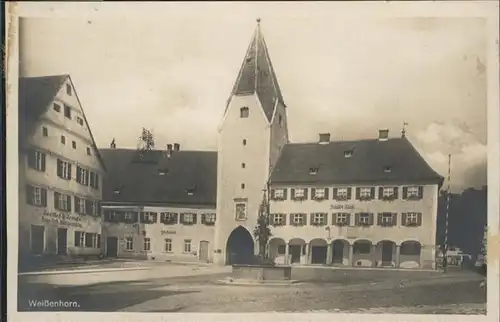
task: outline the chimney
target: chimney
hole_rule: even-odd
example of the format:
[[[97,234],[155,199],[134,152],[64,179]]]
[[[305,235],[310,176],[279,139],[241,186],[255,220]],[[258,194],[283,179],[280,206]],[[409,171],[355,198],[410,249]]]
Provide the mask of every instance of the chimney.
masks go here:
[[[115,149],[116,148],[115,139],[114,137],[112,141],[110,144],[110,148]]]
[[[170,151],[168,152],[172,151],[172,144],[167,144],[167,151]]]
[[[180,149],[180,144],[178,143],[174,143],[174,151],[179,151]]]
[[[320,133],[319,136],[319,144],[328,144],[330,141],[330,133]]]
[[[379,141],[384,141],[388,140],[389,136],[389,130],[387,129],[379,129],[379,138],[378,136]]]

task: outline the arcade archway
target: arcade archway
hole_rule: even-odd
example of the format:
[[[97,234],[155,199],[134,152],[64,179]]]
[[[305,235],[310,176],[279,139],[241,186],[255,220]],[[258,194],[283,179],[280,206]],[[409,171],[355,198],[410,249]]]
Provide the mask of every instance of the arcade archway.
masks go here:
[[[226,265],[239,264],[251,264],[253,259],[254,253],[254,241],[251,235],[248,230],[241,226],[239,226],[233,230],[229,236],[226,246]]]

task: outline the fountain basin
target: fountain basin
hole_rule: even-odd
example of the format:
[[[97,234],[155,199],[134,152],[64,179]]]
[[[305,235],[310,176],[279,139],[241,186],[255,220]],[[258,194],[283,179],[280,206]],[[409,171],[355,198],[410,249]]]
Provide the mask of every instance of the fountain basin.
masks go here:
[[[259,265],[245,265],[240,264],[236,265],[232,265],[232,272],[231,276],[233,279],[244,280],[267,281],[287,281],[291,280],[291,266]]]

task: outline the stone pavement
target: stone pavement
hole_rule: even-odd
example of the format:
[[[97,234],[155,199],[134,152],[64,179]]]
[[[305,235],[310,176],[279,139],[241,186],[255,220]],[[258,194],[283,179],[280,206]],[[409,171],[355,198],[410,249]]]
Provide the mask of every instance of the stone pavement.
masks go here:
[[[208,275],[200,272],[195,275],[159,278],[155,277],[133,281],[111,282],[72,287],[68,286],[43,288],[38,287],[34,291],[26,288],[22,291],[24,295],[39,298],[61,299],[78,302],[79,310],[107,312],[119,311],[124,312],[311,312],[374,313],[417,313],[478,314],[483,313],[486,299],[486,289],[478,287],[482,277],[470,272],[447,274],[405,272],[401,273],[356,271],[323,273],[322,269],[319,276],[310,269],[306,271],[295,270],[291,276],[301,276],[306,280],[303,284],[277,287],[220,285],[215,282],[227,276],[227,272],[221,272]],[[20,304],[20,310],[30,310],[25,299]]]
[[[292,311],[289,313],[337,313],[378,314],[376,313],[385,314],[449,314],[472,315],[486,315],[486,304],[480,303],[465,303],[463,304],[433,305],[423,305],[400,307],[389,307],[367,308],[344,310],[337,309],[327,310],[314,310]]]

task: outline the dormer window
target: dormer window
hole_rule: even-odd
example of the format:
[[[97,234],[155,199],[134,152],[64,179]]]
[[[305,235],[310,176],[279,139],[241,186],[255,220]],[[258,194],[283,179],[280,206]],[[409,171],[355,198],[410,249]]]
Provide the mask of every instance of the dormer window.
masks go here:
[[[392,171],[392,167],[388,166],[384,167],[384,172],[387,173],[391,173]]]
[[[249,108],[247,107],[243,107],[241,108],[240,109],[240,118],[248,118],[249,116]]]
[[[168,173],[168,169],[161,169],[159,170],[158,171],[158,175],[163,176],[167,175]]]
[[[120,194],[120,189],[115,189],[114,192],[114,194]]]
[[[186,188],[186,193],[190,196],[194,195],[196,188],[196,186],[193,186],[191,187],[187,189]]]
[[[349,158],[352,157],[353,153],[353,150],[348,150],[344,151],[344,156],[345,158]]]
[[[309,174],[312,175],[316,175],[318,173],[319,169],[318,167],[313,167],[309,169]]]

